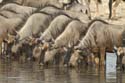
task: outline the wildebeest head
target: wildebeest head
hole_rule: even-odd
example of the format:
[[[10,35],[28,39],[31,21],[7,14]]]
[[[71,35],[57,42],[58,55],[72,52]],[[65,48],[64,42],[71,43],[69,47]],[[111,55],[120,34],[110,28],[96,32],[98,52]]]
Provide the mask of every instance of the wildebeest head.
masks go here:
[[[69,65],[74,67],[78,65],[78,61],[81,57],[80,58],[80,53],[79,52],[81,51],[77,50],[73,50],[75,51],[73,52],[69,61]]]
[[[118,56],[123,55],[124,57],[125,52],[125,48],[123,47],[119,47],[118,49],[117,47],[117,52]]]
[[[22,43],[18,42],[20,43],[14,43],[14,44],[11,49],[12,54],[16,54],[15,55],[20,53],[22,47]]]
[[[64,54],[65,51],[64,48],[58,48],[56,49],[49,49],[45,52],[44,59],[44,63],[47,63],[53,61],[56,56],[61,57],[60,54]]]
[[[35,60],[38,60],[40,65],[43,65],[45,63],[44,58],[46,56],[44,56],[47,50],[49,50],[50,46],[51,45],[47,42],[44,42],[40,40],[37,40],[36,44],[37,42],[37,44],[33,50],[33,58],[34,56]]]
[[[87,57],[87,56],[91,55],[90,49],[78,50],[74,49],[72,55],[71,53],[71,57],[69,63],[70,66],[74,67],[78,66],[79,62],[80,64],[82,60],[83,62],[84,58],[86,61]]]

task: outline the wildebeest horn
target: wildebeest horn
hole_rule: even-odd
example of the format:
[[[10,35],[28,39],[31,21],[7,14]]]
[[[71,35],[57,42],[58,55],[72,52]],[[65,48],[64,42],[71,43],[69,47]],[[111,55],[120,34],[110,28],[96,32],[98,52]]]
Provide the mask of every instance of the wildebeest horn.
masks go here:
[[[65,47],[63,47],[64,51],[65,51],[69,50]]]
[[[74,49],[77,50],[80,48],[77,46],[75,46]]]
[[[29,36],[29,39],[33,39],[33,36]]]
[[[68,43],[68,47],[70,48],[71,47],[71,43]]]
[[[118,49],[115,45],[114,48],[114,50],[117,50]]]
[[[2,1],[4,0],[0,0],[0,3],[4,2]]]
[[[117,48],[118,49],[115,45],[114,47],[114,52],[117,52]]]
[[[17,40],[21,37],[20,36],[18,33],[15,38],[15,40]]]
[[[14,29],[15,33],[18,34],[20,33]]]

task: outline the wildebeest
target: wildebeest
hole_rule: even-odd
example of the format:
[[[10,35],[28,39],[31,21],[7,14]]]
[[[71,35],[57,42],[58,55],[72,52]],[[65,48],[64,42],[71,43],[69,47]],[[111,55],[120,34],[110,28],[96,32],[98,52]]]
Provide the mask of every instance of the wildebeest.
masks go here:
[[[97,20],[99,19],[95,20],[94,20],[90,26],[85,36],[81,41],[78,46],[74,47],[76,48],[83,49],[90,48],[88,49],[99,48],[99,51],[101,59],[100,58],[101,63],[99,64],[104,65],[105,63],[105,52],[108,51],[112,52],[113,51],[113,47],[115,46],[118,47],[122,45],[122,33],[123,33],[125,28],[124,27],[125,25],[118,25],[110,24],[102,20]]]
[[[50,14],[52,13],[57,14],[61,13],[59,14],[66,14],[71,17],[75,19],[75,18],[81,20],[82,22],[86,22],[86,21],[90,20],[88,15],[87,15],[82,12],[75,12],[68,10],[64,10],[57,8],[53,6],[54,7],[51,6],[47,6],[49,7],[46,7],[40,10],[41,11],[43,11]],[[75,9],[74,8],[74,10],[75,10]]]
[[[80,4],[76,3],[78,4],[73,4],[68,7],[67,6],[67,10],[69,10],[75,12],[81,12],[88,15],[88,16],[91,20],[91,14],[89,12],[89,8],[85,5]]]
[[[57,16],[59,15],[57,14],[58,15],[49,14],[42,12],[40,13],[36,13],[30,16],[29,18],[23,27],[22,29],[21,27],[21,29],[18,33],[16,37],[17,41],[21,41],[26,39],[30,37],[31,36],[39,37],[41,32],[44,32],[48,27],[52,20]],[[17,44],[19,44],[18,42]],[[22,44],[21,42],[20,44]]]
[[[48,28],[49,24],[52,20],[53,19],[52,16],[46,13],[36,13],[32,15],[31,15],[28,19],[24,25],[18,32],[16,36],[16,41],[17,41],[14,45],[13,47],[12,45],[12,53],[17,53],[14,51],[19,51],[21,47],[21,50],[24,44],[29,44],[24,42],[28,41],[26,40],[28,39],[32,36],[39,36],[41,32],[42,32],[46,29]]]
[[[79,38],[82,33],[84,34],[87,29],[87,22],[86,24],[76,20],[74,21],[73,21],[67,25],[67,26],[63,33],[58,37],[56,39],[54,43],[53,47],[56,48],[60,47],[65,46],[67,47],[69,44],[72,45],[76,44],[78,42]]]
[[[89,7],[83,4],[78,0],[64,0],[59,0],[60,2],[65,4],[67,1],[68,4],[68,1],[70,2],[69,3],[68,5],[67,3],[64,9],[67,10],[73,11],[76,12],[81,12],[88,15],[88,16],[91,20],[91,16]]]
[[[14,3],[11,3],[7,4],[1,7],[0,10],[6,10],[14,12],[18,14],[24,15],[28,15],[29,16],[30,15],[38,9],[33,7],[22,6]]]
[[[52,20],[52,19],[51,15],[47,15],[47,13],[36,13],[32,15],[28,18],[28,19],[23,27],[22,27],[18,33],[18,36],[16,36],[20,38],[18,39],[19,41],[28,37],[32,35],[35,35],[41,32],[43,32],[47,27],[48,29],[49,24]]]
[[[57,37],[54,43],[52,48],[56,49],[69,46],[70,47],[74,46],[79,40],[79,39],[82,33],[83,35],[87,29],[87,24],[85,24],[79,21],[75,20],[71,22],[67,25],[67,26],[63,33]],[[56,56],[54,55],[46,55],[45,53],[45,57]],[[43,60],[46,61],[47,63],[47,60]]]
[[[88,9],[88,13],[91,17],[90,5],[90,1],[92,0],[78,0],[78,3],[82,4],[83,6],[85,3]],[[102,2],[101,0],[94,0],[96,5],[96,13],[98,16],[99,12],[98,4]]]
[[[73,19],[66,15],[60,15],[58,16],[51,22],[49,26],[41,35],[39,39],[40,41],[44,41],[43,44],[45,43],[46,44],[53,41],[53,39],[56,39],[65,29],[68,24],[69,23],[71,23],[69,22]],[[41,50],[45,50],[40,48],[44,48],[44,47],[40,45],[41,46],[37,46],[34,48],[33,55],[34,57],[38,55],[40,56],[41,52],[40,54]],[[38,50],[40,51],[37,51]]]
[[[0,46],[5,39],[8,43],[7,38],[8,40],[8,34],[16,34],[16,28],[21,26],[19,25],[22,24],[23,20],[19,18],[9,18],[11,19],[3,18],[5,19],[1,20],[0,27],[1,25],[0,30]]]
[[[56,17],[51,23],[45,32],[41,35],[40,40],[43,40],[47,42],[51,40],[53,39],[51,38],[56,39],[56,37],[58,37],[65,29],[65,28],[67,25],[72,19],[69,17],[65,15],[60,15]]]

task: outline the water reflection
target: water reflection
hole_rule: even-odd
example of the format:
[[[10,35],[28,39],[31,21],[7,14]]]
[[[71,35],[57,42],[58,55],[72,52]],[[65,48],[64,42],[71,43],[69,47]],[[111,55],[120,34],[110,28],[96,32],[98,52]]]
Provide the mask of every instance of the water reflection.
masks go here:
[[[125,83],[125,72],[116,71],[116,67],[115,69],[116,63],[115,65],[116,56],[115,58],[112,54],[108,54],[107,60],[106,71],[104,71],[101,69],[96,69],[95,67],[89,66],[82,66],[79,68],[73,69],[75,68],[67,68],[55,66],[43,67],[41,67],[37,65],[33,62],[28,62],[23,64],[17,61],[9,61],[0,60],[0,83]]]

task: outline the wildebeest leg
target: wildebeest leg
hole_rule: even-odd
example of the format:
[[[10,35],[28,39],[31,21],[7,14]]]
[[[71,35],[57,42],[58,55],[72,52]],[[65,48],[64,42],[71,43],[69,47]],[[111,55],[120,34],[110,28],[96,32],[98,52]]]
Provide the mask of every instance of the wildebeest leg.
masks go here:
[[[117,67],[116,65],[117,69],[122,69],[122,61],[123,55],[118,56],[117,54]]]
[[[33,46],[29,46],[28,44],[27,49],[28,49],[26,53],[27,53],[27,57],[25,58],[29,61],[32,60],[32,54]]]
[[[67,66],[71,57],[72,52],[72,48],[68,48],[68,49],[65,55],[64,56],[64,66]]]
[[[44,57],[46,50],[45,49],[41,51],[40,59],[39,63],[41,66],[44,65]]]
[[[112,13],[112,17],[111,18],[115,17],[116,15],[116,9],[121,1],[122,0],[116,0],[114,4],[113,5],[112,10],[113,8]]]
[[[100,48],[100,66],[104,66],[105,64],[105,47],[101,47],[103,48]]]
[[[112,6],[113,0],[109,0],[109,5],[108,3],[109,7],[109,20],[111,18],[112,14]]]
[[[122,70],[125,71],[125,64],[122,64]]]
[[[7,46],[5,42],[2,42],[2,45],[1,54],[4,59],[6,55]]]
[[[3,56],[4,48],[4,43],[2,41],[1,46],[1,56]]]

